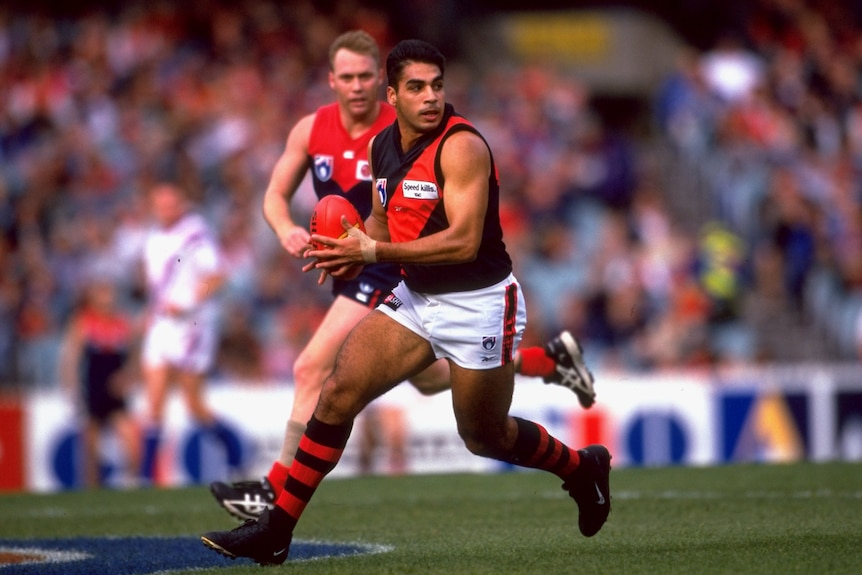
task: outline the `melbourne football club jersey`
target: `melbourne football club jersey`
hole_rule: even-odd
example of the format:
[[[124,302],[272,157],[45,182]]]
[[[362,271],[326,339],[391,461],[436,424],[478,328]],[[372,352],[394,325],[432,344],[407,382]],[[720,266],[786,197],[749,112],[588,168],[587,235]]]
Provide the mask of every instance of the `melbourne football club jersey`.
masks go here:
[[[345,196],[357,209],[364,220],[371,212],[371,173],[367,156],[368,144],[372,137],[385,127],[395,121],[395,110],[386,103],[381,103],[380,113],[371,128],[357,138],[352,138],[341,123],[337,103],[320,107],[317,111],[309,140],[309,162],[314,188],[318,198],[333,194]]]

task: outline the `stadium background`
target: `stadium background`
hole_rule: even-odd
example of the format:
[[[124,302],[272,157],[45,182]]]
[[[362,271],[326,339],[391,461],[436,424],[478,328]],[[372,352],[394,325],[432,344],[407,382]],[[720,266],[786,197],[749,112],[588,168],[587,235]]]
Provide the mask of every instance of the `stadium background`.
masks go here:
[[[75,413],[57,387],[57,352],[64,325],[82,289],[94,277],[113,279],[132,314],[141,309],[141,287],[131,259],[145,226],[140,195],[156,162],[177,162],[218,230],[233,273],[224,301],[225,321],[218,368],[213,375],[213,399],[247,445],[247,470],[256,473],[277,446],[289,405],[290,367],[330,299],[279,250],[260,216],[260,197],[290,125],[330,97],[325,76],[325,48],[339,31],[363,26],[386,47],[407,36],[434,40],[449,56],[447,95],[491,140],[503,179],[506,237],[530,301],[530,343],[569,327],[581,337],[598,378],[600,405],[585,414],[538,382],[524,382],[514,408],[535,413],[568,439],[609,442],[623,466],[862,458],[862,198],[859,176],[862,142],[860,2],[679,0],[662,2],[531,2],[529,11],[515,3],[451,2],[128,2],[6,3],[0,9],[0,375],[1,488],[46,490],[74,486]],[[410,470],[489,469],[484,462],[460,457],[445,397],[423,400],[406,392],[399,399],[414,424]],[[175,449],[165,469],[164,484],[204,481],[224,473],[217,446],[205,445],[177,406],[170,416]],[[307,187],[299,199],[300,213],[313,202]]]

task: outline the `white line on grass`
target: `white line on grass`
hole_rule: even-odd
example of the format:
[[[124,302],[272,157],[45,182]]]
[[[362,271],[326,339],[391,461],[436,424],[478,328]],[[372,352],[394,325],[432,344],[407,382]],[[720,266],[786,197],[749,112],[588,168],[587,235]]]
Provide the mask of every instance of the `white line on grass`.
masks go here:
[[[726,500],[731,498],[754,499],[847,499],[853,500],[862,499],[862,490],[848,491],[836,491],[829,489],[822,489],[818,490],[799,490],[795,491],[763,490],[736,492],[701,491],[695,490],[691,491],[677,490],[650,491],[632,490],[612,491],[612,498],[618,500]],[[567,494],[556,491],[544,491],[541,496],[548,499],[568,498]]]
[[[673,500],[710,500],[735,498],[752,499],[837,499],[862,499],[862,491],[834,491],[830,489],[814,490],[782,491],[778,490],[752,490],[734,493],[710,491],[686,491],[680,490],[646,491],[630,490],[613,492],[613,498],[618,499],[629,500],[650,499]]]

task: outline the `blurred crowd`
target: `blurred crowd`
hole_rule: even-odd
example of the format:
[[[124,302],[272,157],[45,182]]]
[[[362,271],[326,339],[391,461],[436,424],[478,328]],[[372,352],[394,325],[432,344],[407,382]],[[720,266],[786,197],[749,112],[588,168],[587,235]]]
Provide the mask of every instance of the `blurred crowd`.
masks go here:
[[[591,104],[593,94],[572,74],[555,68],[501,63],[481,71],[455,59],[447,67],[447,95],[456,108],[474,121],[491,144],[501,175],[506,239],[529,300],[530,325],[526,343],[538,343],[566,327],[581,337],[593,369],[652,369],[718,365],[776,359],[762,349],[747,317],[750,294],[802,310],[811,276],[826,269],[843,295],[862,292],[862,197],[858,173],[862,152],[862,37],[856,13],[841,13],[842,3],[754,0],[744,24],[712,49],[681,53],[679,68],[655,92],[655,139],[672,144],[674,166],[700,172],[704,189],[674,189],[667,168],[640,151],[654,147],[607,126]],[[339,32],[361,26],[377,38],[384,52],[397,40],[385,13],[357,2],[338,2],[324,10],[311,1],[285,3],[263,0],[230,7],[211,3],[133,2],[65,17],[0,10],[0,384],[50,385],[57,380],[57,351],[64,328],[89,283],[107,279],[117,286],[130,316],[141,313],[143,302],[137,255],[149,222],[143,195],[165,163],[174,166],[218,230],[231,275],[223,301],[222,339],[217,377],[252,379],[289,379],[293,361],[327,307],[331,296],[282,251],[260,215],[261,197],[290,127],[303,115],[331,99],[326,79],[326,47]],[[708,217],[694,229],[672,211],[673,193],[708,197]],[[297,199],[298,214],[310,212],[314,196],[308,188]]]
[[[656,96],[659,125],[680,154],[682,161],[697,171],[705,210],[727,227],[744,252],[744,286],[757,292],[748,317],[786,310],[800,314],[813,330],[799,347],[816,347],[820,336],[830,342],[837,358],[862,358],[862,120],[862,3],[812,0],[760,0],[749,4],[737,27],[722,34],[715,46],[703,53],[690,51],[681,55],[678,68]],[[786,336],[780,346],[793,347]]]

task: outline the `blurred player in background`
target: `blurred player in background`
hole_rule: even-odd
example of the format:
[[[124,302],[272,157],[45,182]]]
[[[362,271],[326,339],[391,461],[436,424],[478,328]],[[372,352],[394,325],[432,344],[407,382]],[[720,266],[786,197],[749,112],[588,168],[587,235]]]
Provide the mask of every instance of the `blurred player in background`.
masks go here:
[[[141,366],[146,389],[147,409],[142,474],[145,481],[154,482],[156,473],[156,465],[167,398],[172,385],[177,384],[192,419],[224,444],[231,467],[240,465],[241,449],[236,439],[216,417],[205,402],[204,388],[207,375],[213,365],[218,336],[218,295],[225,280],[225,272],[215,237],[204,217],[195,211],[186,190],[172,182],[165,181],[157,184],[148,192],[154,225],[145,242],[143,260],[148,296],[146,328],[141,354]]]
[[[403,278],[375,310],[365,315],[339,348],[333,372],[325,379],[318,403],[302,437],[284,489],[271,509],[231,531],[211,531],[200,538],[206,546],[229,557],[248,557],[261,564],[282,564],[288,555],[295,526],[323,478],[337,466],[352,430],[354,420],[366,405],[401,382],[443,358],[449,364],[453,408],[459,434],[471,453],[516,465],[547,471],[559,477],[579,509],[578,525],[583,536],[593,536],[602,528],[610,510],[610,454],[601,444],[574,450],[552,436],[539,424],[509,415],[515,380],[514,356],[527,324],[523,293],[512,271],[512,262],[505,248],[499,214],[499,184],[497,170],[488,144],[475,128],[445,103],[443,55],[433,46],[423,41],[409,40],[394,46],[387,59],[387,99],[397,110],[397,120],[372,139],[370,156],[376,191],[372,214],[366,221],[367,234],[351,227],[346,239],[312,237],[325,245],[307,253],[318,260],[304,268],[319,267],[335,273],[357,263],[401,262]],[[407,194],[408,181],[415,193]]]
[[[60,380],[85,418],[82,432],[83,448],[83,484],[90,488],[104,485],[100,456],[101,434],[108,429],[117,435],[122,445],[125,467],[120,484],[131,484],[135,481],[140,465],[140,443],[136,424],[127,404],[127,398],[131,390],[132,377],[130,356],[136,337],[133,319],[118,305],[116,287],[106,279],[95,278],[86,285],[80,305],[71,318],[64,335],[60,359]]]
[[[342,195],[352,202],[364,220],[370,213],[373,193],[367,151],[369,139],[395,120],[394,108],[380,99],[384,78],[378,47],[374,39],[364,31],[349,31],[335,39],[329,50],[329,83],[337,100],[302,118],[289,133],[284,152],[275,166],[263,203],[264,216],[286,251],[295,258],[303,258],[309,247],[309,234],[304,223],[296,223],[289,204],[309,169],[318,199],[330,194]],[[246,519],[258,516],[281,492],[301,436],[317,403],[323,382],[333,369],[336,353],[353,327],[383,300],[400,279],[400,265],[388,263],[365,266],[358,277],[347,282],[333,276],[332,291],[335,298],[321,324],[294,364],[295,395],[279,458],[262,481],[248,481],[231,484],[216,482],[211,484],[212,494],[226,510],[237,517]],[[515,361],[520,374],[545,378],[546,382],[559,383],[573,390],[584,407],[592,406],[595,395],[592,376],[584,365],[579,344],[567,331],[544,346],[524,349]],[[409,380],[421,393],[432,394],[449,388],[449,366],[441,360]]]

